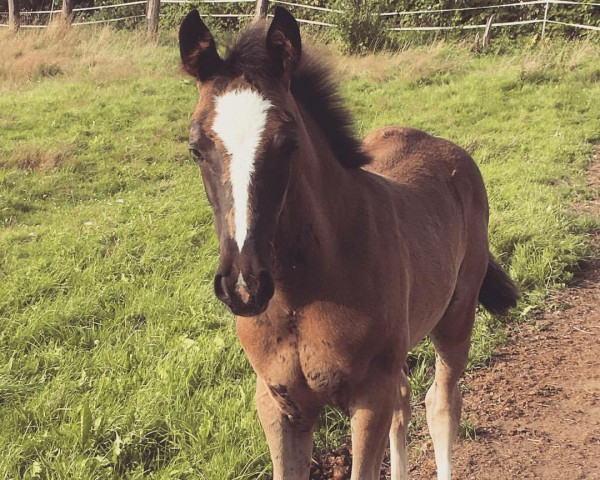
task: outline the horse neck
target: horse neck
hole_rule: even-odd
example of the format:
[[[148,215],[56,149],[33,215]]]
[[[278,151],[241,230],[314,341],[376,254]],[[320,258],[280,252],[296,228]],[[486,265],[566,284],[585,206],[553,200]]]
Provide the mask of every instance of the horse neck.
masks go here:
[[[288,277],[308,276],[314,284],[320,276],[325,275],[350,224],[358,220],[359,210],[356,199],[361,197],[355,190],[359,187],[350,171],[341,166],[335,157],[318,125],[299,107],[298,123],[299,151],[291,167],[291,176],[286,197],[279,220],[274,247],[276,267],[279,275],[286,281]]]

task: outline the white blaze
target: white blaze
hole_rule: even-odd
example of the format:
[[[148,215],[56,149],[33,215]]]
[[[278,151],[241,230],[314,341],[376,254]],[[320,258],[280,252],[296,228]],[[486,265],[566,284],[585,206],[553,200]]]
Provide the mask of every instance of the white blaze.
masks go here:
[[[240,251],[245,243],[248,227],[249,189],[252,175],[254,171],[256,152],[260,142],[267,118],[267,112],[272,104],[258,93],[251,90],[235,90],[215,98],[215,117],[212,129],[218,135],[230,156],[230,177],[231,181],[234,213],[234,237]]]

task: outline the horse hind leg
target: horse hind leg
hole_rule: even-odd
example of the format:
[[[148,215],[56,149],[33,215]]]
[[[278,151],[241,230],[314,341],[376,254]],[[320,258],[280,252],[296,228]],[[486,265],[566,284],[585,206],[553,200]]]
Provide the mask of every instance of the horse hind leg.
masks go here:
[[[458,386],[458,382],[467,364],[471,333],[474,320],[477,302],[475,298],[467,305],[454,304],[449,307],[439,324],[433,330],[430,335],[436,351],[435,380],[426,395],[426,411],[427,421],[434,448],[438,480],[451,480],[451,461],[452,447],[457,435],[460,423],[462,403],[462,398]]]
[[[408,366],[407,364],[401,373],[399,381],[396,387],[396,399],[389,436],[390,444],[390,452],[391,480],[405,480],[408,478],[406,456],[406,435],[408,424],[410,420],[410,385],[407,377],[408,373]]]

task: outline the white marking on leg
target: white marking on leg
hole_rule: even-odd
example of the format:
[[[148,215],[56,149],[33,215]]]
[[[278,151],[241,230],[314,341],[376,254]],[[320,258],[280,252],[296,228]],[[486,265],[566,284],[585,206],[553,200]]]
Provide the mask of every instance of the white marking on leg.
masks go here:
[[[406,480],[407,478],[406,447],[405,442],[398,439],[397,435],[393,434],[390,437],[390,454],[391,480]]]
[[[437,472],[437,480],[451,480],[451,448],[447,445],[441,445],[438,443],[434,449],[434,453],[436,462]]]
[[[459,420],[452,417],[456,415],[456,402],[453,406],[452,400],[447,397],[443,397],[439,386],[434,381],[427,393],[425,401],[426,405],[426,413],[427,421],[434,448],[435,459],[437,468],[437,480],[451,480],[451,467],[452,444],[457,434]],[[460,400],[458,400],[458,418],[460,418]]]
[[[258,93],[251,90],[235,90],[215,98],[215,110],[216,114],[212,128],[222,141],[230,156],[230,174],[232,189],[234,216],[234,237],[240,252],[246,240],[248,228],[249,190],[255,166],[256,151],[260,143],[267,119],[267,112],[272,104]]]
[[[404,370],[399,376],[397,388],[398,389],[395,407],[390,432],[390,454],[391,480],[407,480],[406,441],[406,430],[410,420],[410,386]]]

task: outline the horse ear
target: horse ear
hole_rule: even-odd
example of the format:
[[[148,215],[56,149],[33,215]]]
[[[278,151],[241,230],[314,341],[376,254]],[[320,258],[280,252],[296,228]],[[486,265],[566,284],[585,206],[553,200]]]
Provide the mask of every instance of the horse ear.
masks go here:
[[[187,14],[180,27],[179,32],[179,42],[181,59],[185,70],[191,75],[200,81],[204,81],[214,74],[223,62],[217,52],[213,36],[201,19],[197,10],[193,10]]]
[[[298,25],[294,17],[284,7],[276,6],[274,16],[266,37],[267,49],[271,62],[276,74],[285,77],[289,79],[292,71],[299,61],[301,54],[301,39]]]

